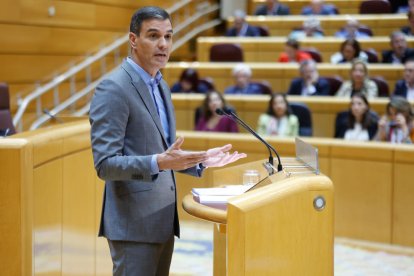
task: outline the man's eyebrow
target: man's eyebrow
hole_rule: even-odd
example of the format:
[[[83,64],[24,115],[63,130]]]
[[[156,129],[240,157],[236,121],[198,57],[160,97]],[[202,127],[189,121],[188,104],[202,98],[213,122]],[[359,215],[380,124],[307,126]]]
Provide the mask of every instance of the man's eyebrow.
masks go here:
[[[147,33],[152,32],[159,32],[159,29],[153,28],[151,28],[147,30]],[[173,33],[173,30],[171,29],[166,32],[170,33]]]

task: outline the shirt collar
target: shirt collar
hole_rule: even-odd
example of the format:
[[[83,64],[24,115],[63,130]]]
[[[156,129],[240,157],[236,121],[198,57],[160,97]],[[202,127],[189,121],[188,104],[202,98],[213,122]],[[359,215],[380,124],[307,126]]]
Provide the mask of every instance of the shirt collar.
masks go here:
[[[152,76],[136,63],[129,57],[127,57],[127,61],[134,69],[139,75],[147,85],[152,86],[158,86],[162,78],[162,75],[160,71],[157,72],[154,78],[152,78]]]

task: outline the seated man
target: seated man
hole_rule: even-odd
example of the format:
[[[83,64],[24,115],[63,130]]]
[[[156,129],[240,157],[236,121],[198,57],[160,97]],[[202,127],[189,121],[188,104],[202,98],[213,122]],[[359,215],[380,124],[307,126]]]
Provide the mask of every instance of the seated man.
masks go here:
[[[414,56],[414,50],[409,48],[408,48],[406,39],[405,34],[399,31],[394,31],[390,36],[390,42],[392,49],[390,50],[383,51],[382,55],[383,57],[382,62],[385,63],[402,64],[408,59]]]
[[[302,10],[301,14],[304,15],[332,15],[336,14],[336,9],[334,5],[328,4],[324,4],[324,0],[311,0],[311,2],[309,6],[305,6]]]
[[[400,96],[405,98],[408,100],[414,100],[414,59],[408,59],[405,63],[404,74],[404,78],[400,80],[396,83],[394,93],[393,91],[393,96]]]
[[[335,37],[337,37],[347,39],[352,39],[369,38],[370,36],[364,32],[360,32],[358,29],[360,26],[359,22],[356,19],[352,18],[347,21],[347,22],[344,28],[335,33]]]
[[[290,87],[287,93],[289,95],[316,96],[329,96],[330,87],[328,82],[325,78],[320,78],[316,66],[316,62],[312,60],[306,60],[301,63],[299,68],[301,77],[293,79],[290,85]]]
[[[283,4],[279,3],[279,0],[266,0],[266,4],[261,5],[256,9],[255,14],[256,15],[288,15],[290,14],[289,7]]]
[[[234,13],[234,26],[231,28],[227,30],[226,35],[231,37],[238,36],[260,36],[259,30],[255,27],[248,24],[245,19],[246,15],[245,11],[240,10],[236,10]]]
[[[304,20],[303,25],[303,29],[301,30],[295,30],[290,33],[289,38],[292,39],[299,40],[297,39],[302,39],[308,37],[322,38],[324,35],[321,29],[320,22],[317,18],[313,17],[309,17],[308,19]]]
[[[251,82],[252,73],[251,69],[248,65],[241,63],[235,66],[232,72],[235,81],[235,85],[227,88],[226,89],[224,93],[227,94],[262,94],[262,90],[260,86],[257,84]]]

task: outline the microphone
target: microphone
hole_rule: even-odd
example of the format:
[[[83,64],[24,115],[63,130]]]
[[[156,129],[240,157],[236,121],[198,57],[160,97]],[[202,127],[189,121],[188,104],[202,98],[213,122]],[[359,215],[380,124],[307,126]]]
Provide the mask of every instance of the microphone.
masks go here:
[[[273,163],[273,158],[272,151],[274,152],[278,160],[277,172],[282,171],[283,167],[281,162],[280,157],[276,150],[268,143],[256,132],[246,123],[235,114],[232,110],[227,107],[223,107],[223,109],[219,108],[216,109],[216,113],[219,115],[223,115],[228,117],[234,121],[239,124],[250,133],[254,136],[260,141],[268,148],[269,154],[269,162],[273,167],[274,161]],[[270,175],[273,174],[273,168],[269,173]]]
[[[59,123],[63,123],[63,121],[59,118],[54,115],[46,108],[44,108],[43,111],[43,113],[47,115],[51,118],[55,120]]]

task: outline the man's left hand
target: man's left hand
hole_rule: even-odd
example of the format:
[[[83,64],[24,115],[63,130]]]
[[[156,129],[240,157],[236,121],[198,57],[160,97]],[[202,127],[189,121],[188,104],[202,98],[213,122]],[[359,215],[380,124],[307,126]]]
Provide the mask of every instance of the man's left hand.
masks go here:
[[[236,151],[231,154],[229,152],[232,147],[231,143],[221,147],[214,148],[207,150],[207,155],[208,159],[201,164],[205,167],[221,167],[234,162],[240,159],[241,158],[245,158],[247,155],[244,153],[239,153]]]

